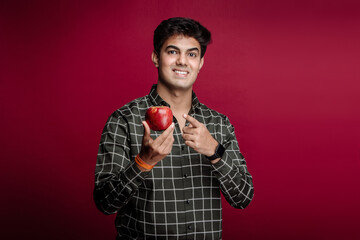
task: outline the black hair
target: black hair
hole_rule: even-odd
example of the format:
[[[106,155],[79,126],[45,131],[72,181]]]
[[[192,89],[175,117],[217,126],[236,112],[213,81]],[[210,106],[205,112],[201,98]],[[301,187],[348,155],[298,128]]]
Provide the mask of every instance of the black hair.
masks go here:
[[[163,21],[158,25],[154,32],[153,45],[154,43],[154,49],[159,57],[160,50],[166,40],[171,37],[175,35],[182,35],[195,38],[199,43],[201,47],[201,58],[203,57],[206,51],[207,46],[211,41],[211,35],[210,31],[203,26],[198,22],[192,19],[188,18],[178,17],[174,17],[176,18],[171,18]]]

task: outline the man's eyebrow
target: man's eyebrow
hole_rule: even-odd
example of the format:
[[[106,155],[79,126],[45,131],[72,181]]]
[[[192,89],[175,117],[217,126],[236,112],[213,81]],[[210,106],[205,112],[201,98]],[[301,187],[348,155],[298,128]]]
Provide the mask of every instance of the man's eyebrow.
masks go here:
[[[180,51],[180,50],[177,46],[171,45],[168,46],[164,49],[166,50],[170,48],[176,49],[176,50]],[[190,51],[196,51],[200,52],[200,50],[196,47],[192,48],[186,50],[189,52]]]
[[[186,51],[196,51],[200,52],[200,50],[196,47],[192,48],[191,48]]]
[[[172,45],[168,45],[170,46],[167,46],[165,50],[170,49],[168,48],[173,48],[177,50],[181,50],[176,46]]]

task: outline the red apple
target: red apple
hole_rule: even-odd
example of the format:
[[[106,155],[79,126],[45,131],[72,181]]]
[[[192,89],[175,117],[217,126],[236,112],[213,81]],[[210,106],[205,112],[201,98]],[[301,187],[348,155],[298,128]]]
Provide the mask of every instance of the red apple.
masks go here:
[[[155,131],[165,130],[166,129],[170,126],[173,121],[173,116],[172,112],[170,108],[165,106],[154,106],[156,107],[151,107],[147,109],[145,116],[145,119],[150,128]]]

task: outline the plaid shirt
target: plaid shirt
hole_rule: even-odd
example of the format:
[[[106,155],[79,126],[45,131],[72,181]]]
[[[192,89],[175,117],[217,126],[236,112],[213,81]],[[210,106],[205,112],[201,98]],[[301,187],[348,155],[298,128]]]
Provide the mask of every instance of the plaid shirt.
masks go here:
[[[189,114],[206,126],[214,138],[225,147],[226,151],[220,161],[212,165],[207,158],[185,145],[179,126],[175,118],[174,141],[171,153],[157,164],[150,172],[141,172],[134,161],[135,156],[140,152],[144,130],[142,125],[147,107],[164,105],[170,106],[158,95],[154,84],[149,95],[132,101],[114,112],[109,118],[105,126],[101,137],[95,173],[95,180],[94,199],[97,206],[103,213],[108,214],[118,213],[115,222],[118,233],[117,239],[221,239],[222,233],[222,222],[221,191],[229,203],[236,208],[245,208],[253,198],[253,189],[252,178],[247,169],[245,160],[240,152],[233,128],[227,117],[201,104],[193,92],[192,107]],[[151,137],[155,140],[162,132],[151,131]]]

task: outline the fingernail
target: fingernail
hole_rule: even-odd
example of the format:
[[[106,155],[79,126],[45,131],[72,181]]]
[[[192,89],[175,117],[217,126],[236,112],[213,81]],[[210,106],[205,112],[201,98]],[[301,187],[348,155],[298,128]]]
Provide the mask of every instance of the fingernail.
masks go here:
[[[187,114],[183,114],[183,117],[186,118],[187,116]]]
[[[173,124],[172,122],[171,127],[174,128],[174,123]]]

